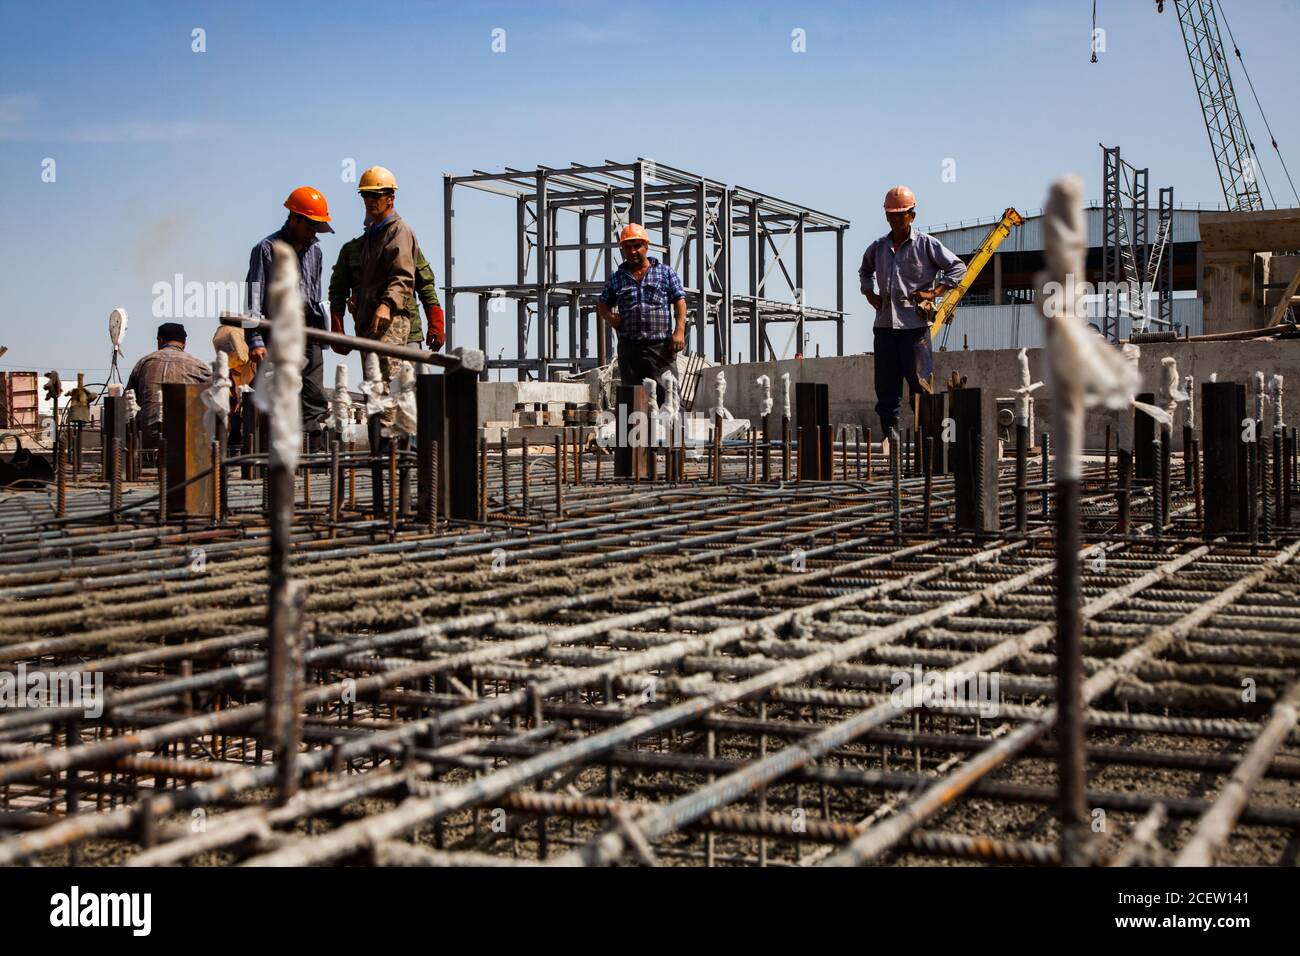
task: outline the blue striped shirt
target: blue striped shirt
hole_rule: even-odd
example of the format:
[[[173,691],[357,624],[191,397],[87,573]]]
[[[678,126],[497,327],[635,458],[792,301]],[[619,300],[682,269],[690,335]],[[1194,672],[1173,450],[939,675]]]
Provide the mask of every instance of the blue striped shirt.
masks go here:
[[[599,301],[609,307],[616,308],[621,320],[618,332],[620,338],[652,342],[665,340],[673,333],[675,323],[672,313],[674,303],[686,297],[683,285],[675,270],[650,257],[648,270],[638,282],[625,262],[609,277],[599,297]]]
[[[890,233],[870,243],[864,254],[859,272],[861,289],[864,294],[870,289],[873,276],[883,302],[876,315],[874,328],[910,329],[926,327],[930,322],[917,309],[911,293],[931,289],[938,285],[955,287],[966,274],[967,266],[937,239],[926,233],[913,229],[907,240],[895,252]]]
[[[248,297],[247,308],[250,315],[270,319],[269,280],[272,267],[272,243],[280,240],[293,247],[286,228],[281,229],[262,240],[252,249],[246,283]],[[306,322],[309,326],[323,329],[328,328],[325,309],[321,301],[323,256],[319,241],[314,239],[299,255],[300,289],[304,301]],[[249,348],[261,348],[265,345],[259,331],[251,329],[245,331]]]

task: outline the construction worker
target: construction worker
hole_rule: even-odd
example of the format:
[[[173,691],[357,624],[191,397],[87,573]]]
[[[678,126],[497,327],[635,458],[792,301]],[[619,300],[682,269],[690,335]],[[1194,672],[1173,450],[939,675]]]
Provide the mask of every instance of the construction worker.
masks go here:
[[[410,328],[411,314],[417,311],[413,302],[416,276],[416,264],[419,246],[414,233],[394,208],[398,185],[392,173],[384,167],[375,166],[363,171],[357,189],[364,203],[366,227],[362,237],[356,281],[353,294],[355,299],[354,318],[357,335],[392,344],[406,345]],[[386,382],[391,376],[390,360],[379,355],[380,372]]]
[[[280,240],[291,246],[299,257],[300,288],[304,306],[304,318],[307,326],[324,330],[327,326],[326,314],[321,301],[322,255],[317,234],[334,232],[325,196],[313,187],[303,185],[293,190],[283,205],[290,211],[283,226],[253,247],[246,279],[249,314],[270,319],[270,285],[273,242]],[[301,398],[303,430],[307,433],[309,450],[321,450],[323,446],[322,422],[328,412],[323,383],[323,350],[320,343],[309,339],[306,343],[306,358],[303,370]],[[255,329],[248,329],[246,339],[251,359],[255,366],[267,355],[268,337]],[[242,427],[231,432],[230,445],[242,445]],[[249,404],[245,402],[242,426],[251,421]]]
[[[597,311],[600,318],[616,330],[618,336],[617,359],[621,383],[639,385],[646,377],[659,382],[661,374],[670,367],[676,354],[685,348],[686,297],[681,279],[671,267],[648,256],[649,238],[643,225],[632,223],[620,234],[620,247],[624,261],[608,280],[598,298]],[[657,390],[659,403],[664,402],[665,392],[661,382]]]
[[[206,384],[211,378],[211,369],[207,364],[185,351],[187,338],[186,329],[181,323],[166,322],[159,325],[157,332],[157,350],[141,358],[134,367],[126,384],[126,389],[133,390],[140,408],[137,417],[141,447],[157,448],[162,412],[161,385],[168,383]]]
[[[934,237],[911,227],[916,217],[916,197],[907,186],[893,186],[885,195],[884,210],[891,231],[870,244],[864,254],[859,272],[861,289],[876,313],[874,324],[874,374],[877,399],[876,409],[885,438],[899,425],[904,380],[913,396],[929,391],[928,382],[933,366],[927,307],[960,282],[966,271],[966,264]]]
[[[245,387],[250,387],[255,373],[254,365],[249,352],[244,332],[238,328],[222,325],[214,332],[213,341],[214,352],[227,354],[228,371],[231,382],[230,418],[232,423],[242,415],[242,405]]]
[[[423,304],[428,328],[424,344],[433,351],[440,350],[445,342],[444,315],[437,295],[434,272],[421,250],[417,246],[415,268],[415,293],[408,307],[407,316],[411,323],[406,343],[419,346],[422,340],[421,322],[416,300]],[[331,273],[328,291],[328,298],[333,332],[344,333],[344,314],[346,310],[355,311],[356,302],[353,296],[359,279],[361,248],[365,237],[364,233],[343,244]],[[334,350],[340,354],[347,354],[351,349],[335,346]]]

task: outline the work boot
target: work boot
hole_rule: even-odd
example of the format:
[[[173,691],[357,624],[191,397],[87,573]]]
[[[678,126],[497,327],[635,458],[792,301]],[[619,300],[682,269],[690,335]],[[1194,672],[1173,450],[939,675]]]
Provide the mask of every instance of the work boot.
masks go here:
[[[890,440],[892,435],[897,431],[899,423],[897,419],[882,419],[881,425],[882,431],[882,438],[881,443],[882,453],[888,456],[890,447]]]

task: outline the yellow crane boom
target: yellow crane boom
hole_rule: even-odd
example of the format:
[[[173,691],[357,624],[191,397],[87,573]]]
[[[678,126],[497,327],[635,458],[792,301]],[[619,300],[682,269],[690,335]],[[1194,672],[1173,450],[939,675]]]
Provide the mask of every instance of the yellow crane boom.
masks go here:
[[[935,311],[931,326],[931,342],[936,341],[938,334],[951,320],[959,303],[979,275],[986,264],[1009,234],[1012,228],[1023,224],[1023,218],[1013,207],[1007,207],[999,222],[994,225],[981,243],[967,267],[967,272],[959,284],[945,295]]]

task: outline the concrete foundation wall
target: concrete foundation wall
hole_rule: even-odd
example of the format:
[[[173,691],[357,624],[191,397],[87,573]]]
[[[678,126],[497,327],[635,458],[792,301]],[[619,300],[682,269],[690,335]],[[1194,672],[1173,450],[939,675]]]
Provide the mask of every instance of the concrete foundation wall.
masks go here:
[[[763,373],[773,378],[774,416],[781,415],[780,374],[789,372],[792,385],[799,381],[827,383],[830,387],[830,417],[832,424],[848,423],[871,429],[877,438],[881,435],[880,422],[875,412],[874,363],[871,353],[840,357],[796,359],[724,366],[728,382],[727,407],[734,417],[747,417],[758,426],[761,393],[754,380]],[[1300,424],[1300,390],[1291,401],[1285,396],[1300,388],[1300,340],[1260,340],[1239,342],[1163,343],[1142,345],[1141,365],[1143,390],[1159,394],[1162,357],[1171,356],[1177,361],[1179,376],[1194,375],[1197,389],[1196,400],[1199,407],[1199,386],[1217,371],[1219,381],[1246,383],[1250,396],[1254,394],[1254,372],[1281,373],[1285,378],[1284,416],[1288,422]],[[1017,349],[935,352],[935,382],[940,389],[954,370],[967,377],[967,385],[986,389],[985,401],[1010,396],[1019,383]],[[1087,447],[1101,450],[1108,418],[1099,413],[1088,415]],[[1039,432],[1051,430],[1050,405],[1041,389],[1036,393],[1035,414]],[[1042,349],[1027,351],[1033,380],[1043,379]],[[715,369],[704,370],[698,395],[710,397]],[[1175,449],[1181,451],[1181,417],[1174,433]],[[911,426],[911,412],[904,410],[904,426]]]
[[[478,422],[480,426],[489,421],[511,421],[516,403],[551,402],[585,404],[591,401],[591,390],[586,383],[532,382],[517,382],[480,382],[478,388]]]

